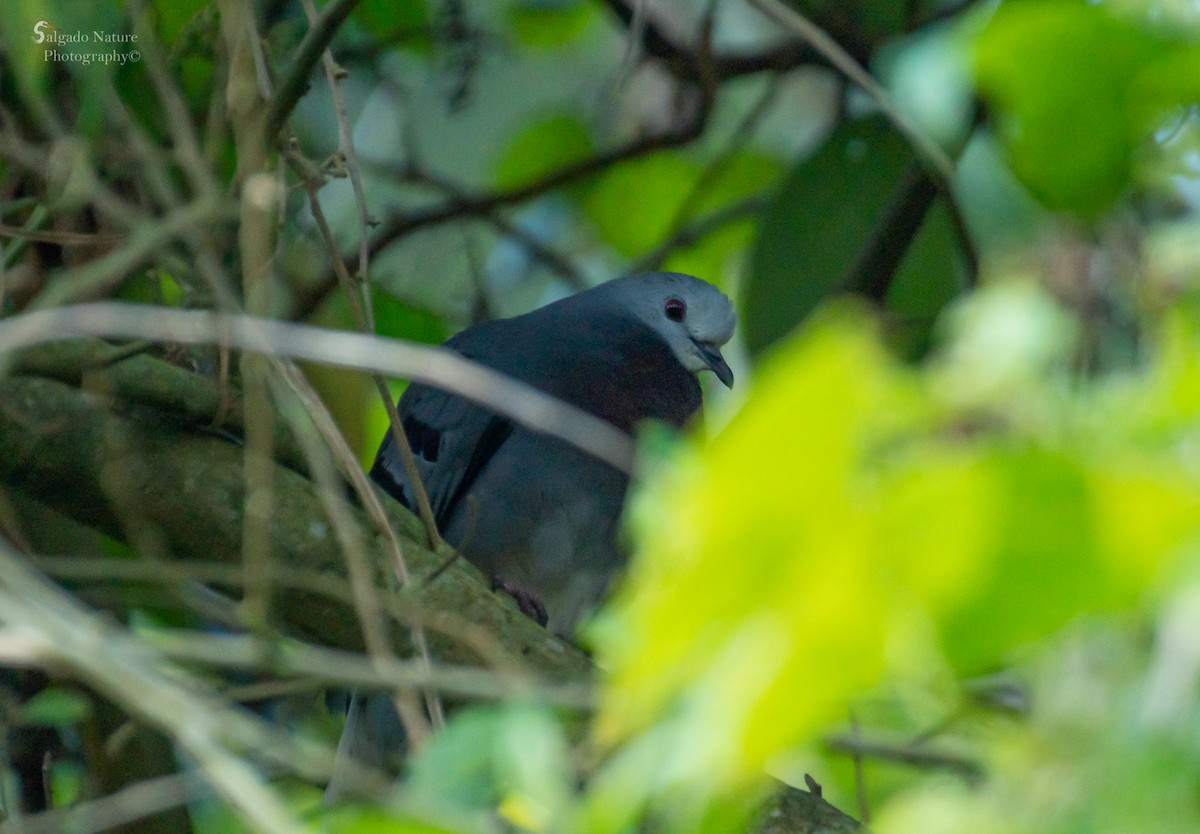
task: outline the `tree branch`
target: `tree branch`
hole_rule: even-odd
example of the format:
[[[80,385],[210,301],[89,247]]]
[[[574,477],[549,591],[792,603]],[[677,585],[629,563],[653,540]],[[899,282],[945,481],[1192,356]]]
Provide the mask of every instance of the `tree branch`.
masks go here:
[[[63,513],[123,539],[131,524],[159,531],[175,558],[240,565],[244,485],[240,476],[242,448],[219,439],[191,433],[159,411],[127,404],[118,414],[102,399],[43,378],[12,378],[0,383],[0,448],[0,480],[35,497]],[[410,616],[442,632],[429,638],[435,657],[448,663],[480,663],[480,654],[452,633],[462,635],[464,622],[502,638],[511,660],[529,662],[554,679],[582,679],[591,676],[587,658],[537,626],[508,601],[491,592],[487,581],[469,564],[459,559],[433,583],[413,582],[401,595]],[[324,513],[311,483],[292,471],[276,471],[278,497],[269,522],[274,551],[286,554],[290,566],[341,575],[344,563],[336,542],[320,523]],[[276,596],[271,609],[291,629],[334,647],[361,650],[363,637],[352,605],[301,589]],[[415,520],[393,501],[387,501],[389,518],[406,538],[406,555],[416,576],[429,576],[445,559],[420,546]],[[411,650],[407,623],[392,623],[393,644]],[[360,509],[347,507],[369,539],[369,525]]]
[[[272,146],[284,123],[307,88],[309,77],[337,30],[358,4],[359,0],[333,0],[324,9],[301,43],[292,61],[288,67],[270,102],[264,129],[264,140],[268,146]]]
[[[788,40],[759,52],[713,55],[711,73],[718,81],[767,71],[780,72],[806,65],[833,67],[828,58],[804,40],[799,38]],[[653,20],[644,18],[638,31],[641,47],[646,54],[658,59],[673,76],[682,81],[700,81],[704,71],[696,50],[678,43]],[[625,27],[630,28],[634,20],[633,5],[625,0],[601,0]],[[850,53],[861,63],[869,61],[870,55],[860,48]]]
[[[428,207],[406,212],[391,212],[378,229],[370,244],[372,257],[401,237],[423,228],[454,220],[490,215],[498,208],[523,202],[592,175],[612,165],[654,152],[684,145],[698,137],[706,127],[711,105],[710,97],[704,96],[696,114],[681,128],[636,138],[609,150],[561,167],[540,179],[519,187],[491,192],[472,193],[463,187],[445,200]],[[300,321],[310,316],[338,284],[336,273],[330,268],[320,280],[297,291],[290,312],[290,318]],[[400,170],[400,176],[405,177],[408,172]]]

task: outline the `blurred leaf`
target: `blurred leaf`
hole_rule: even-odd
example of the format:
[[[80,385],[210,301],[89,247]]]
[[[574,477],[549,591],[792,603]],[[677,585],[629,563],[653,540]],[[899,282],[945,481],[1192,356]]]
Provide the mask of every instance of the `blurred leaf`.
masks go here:
[[[68,727],[78,724],[88,716],[91,710],[91,704],[87,696],[77,690],[61,687],[53,686],[38,692],[21,706],[21,718],[27,724],[58,727]]]
[[[577,37],[599,19],[597,6],[580,0],[519,0],[507,9],[508,22],[522,44],[531,47],[546,47],[561,48]]]
[[[146,270],[130,275],[121,286],[117,296],[123,300],[149,304],[162,304],[179,307],[184,301],[184,290],[173,276],[161,270]]]
[[[961,195],[961,209],[982,263],[993,263],[1015,251],[1028,251],[1034,248],[1050,221],[1050,213],[1016,178],[1005,158],[1002,146],[991,132],[978,130],[968,143],[958,162],[955,180],[956,193]]]
[[[587,157],[592,151],[592,142],[586,129],[578,119],[571,115],[559,114],[546,117],[525,126],[509,140],[498,161],[495,171],[495,183],[502,188],[515,188],[526,185],[564,166]]]
[[[1026,721],[1009,726],[990,743],[990,777],[982,789],[970,790],[947,783],[931,781],[884,807],[872,829],[887,834],[917,830],[939,834],[963,831],[1116,834],[1167,834],[1196,830],[1200,820],[1194,787],[1200,775],[1200,759],[1190,738],[1200,724],[1194,697],[1185,696],[1164,726],[1159,698],[1176,677],[1159,664],[1180,662],[1170,647],[1182,634],[1158,641],[1153,664],[1146,663],[1146,634],[1138,628],[1113,628],[1083,628],[1059,641],[1034,662],[1030,671],[1033,702],[1038,706]],[[1165,627],[1196,635],[1194,583],[1170,606],[1190,612],[1174,624],[1169,613]],[[1195,650],[1195,636],[1188,636],[1186,648],[1176,645],[1173,649]],[[1053,774],[1054,790],[1045,791],[1048,774]]]
[[[377,332],[382,335],[430,344],[441,344],[449,335],[445,320],[431,311],[408,304],[396,296],[382,289],[373,288],[372,299]],[[349,326],[350,322],[347,317],[343,326]]]
[[[902,32],[905,25],[906,11],[911,4],[897,3],[892,0],[790,0],[790,4],[825,28],[842,44],[857,45],[876,42]]]
[[[945,345],[927,368],[927,375],[940,400],[968,414],[978,412],[1003,414],[1003,419],[1028,427],[1053,419],[1061,405],[1062,389],[1056,384],[1067,379],[1079,331],[1079,322],[1037,287],[1025,282],[1010,281],[969,295],[947,310],[939,324]]]
[[[765,759],[817,728],[844,705],[846,697],[877,678],[885,665],[883,632],[888,594],[867,558],[870,502],[852,497],[866,484],[854,470],[865,443],[873,446],[918,417],[910,379],[889,365],[860,317],[842,316],[825,321],[761,370],[754,392],[731,424],[711,444],[683,454],[671,468],[658,474],[632,508],[640,547],[627,580],[593,632],[601,665],[611,673],[597,732],[609,742],[645,727],[657,716],[676,715],[661,782],[734,783],[757,778]]]
[[[399,32],[416,32],[430,28],[431,24],[428,8],[424,0],[362,0],[352,13],[352,19],[356,20],[371,35],[378,38],[385,38]],[[407,38],[399,42],[403,45],[419,44],[425,49],[431,45],[430,37],[423,37],[415,40]]]
[[[649,157],[638,158],[607,169],[599,177],[585,199],[585,210],[601,237],[620,254],[629,257],[643,254],[659,246],[681,225],[762,189],[776,176],[779,164],[765,154],[739,153],[714,170],[707,169],[682,152],[665,151]],[[734,224],[705,237],[697,243],[673,253],[665,266],[715,279],[721,262],[745,235],[745,227]]]
[[[930,209],[907,251],[888,288],[884,304],[890,316],[887,334],[890,347],[901,357],[915,359],[924,355],[929,348],[937,318],[965,288],[965,269],[956,226],[944,202],[938,199]]]
[[[213,68],[212,61],[206,57],[186,56],[180,60],[180,79],[189,104],[194,108],[201,106],[214,94],[211,86],[213,79]]]
[[[955,668],[967,675],[991,671],[1013,647],[1025,645],[1061,627],[1080,610],[1093,610],[1113,604],[1117,589],[1112,584],[1113,577],[1096,567],[1097,546],[1086,474],[1077,460],[1040,449],[1017,448],[996,450],[995,457],[979,461],[991,480],[990,502],[995,508],[993,539],[977,543],[977,571],[966,605],[945,616],[939,625],[944,637],[944,646]]]
[[[850,272],[876,232],[876,224],[914,158],[905,140],[881,118],[843,124],[815,154],[802,160],[790,174],[762,218],[751,254],[748,274],[742,290],[742,333],[750,350],[757,353],[775,342],[810,314],[826,298],[853,290]],[[893,278],[887,301],[893,304],[912,344],[923,345],[936,313],[961,287],[960,249],[951,224],[935,201],[934,213],[926,218]]]
[[[420,821],[373,806],[340,806],[322,814],[321,821],[323,825],[322,830],[332,834],[458,834],[469,829],[457,828],[449,828]]]
[[[778,178],[782,167],[776,158],[757,152],[743,150],[726,159],[713,171],[706,171],[700,190],[684,221],[694,219],[739,199],[750,196],[772,184]]]
[[[1058,0],[1051,2],[1014,2],[1001,5],[978,37],[975,60],[979,87],[989,105],[1015,173],[1047,206],[1092,218],[1109,207],[1128,186],[1136,150],[1168,108],[1194,103],[1198,89],[1194,71],[1200,63],[1196,47],[1166,39],[1127,18],[1119,18],[1103,4]]]
[[[216,798],[209,796],[192,803],[188,807],[194,830],[200,834],[249,834],[258,830],[250,825],[229,805]],[[312,784],[300,783],[291,779],[276,781],[273,787],[289,809],[299,820],[315,817],[325,809],[322,791]],[[417,828],[411,834],[444,834],[440,831]],[[340,811],[335,811],[329,816],[337,816]],[[408,830],[402,834],[410,834]]]
[[[1200,477],[1178,458],[1175,445],[1114,442],[1140,435],[1145,412],[1116,405],[1145,398],[1135,385],[1114,401],[1106,389],[1063,390],[1058,372],[1069,358],[1048,335],[1054,316],[1028,313],[1055,309],[1047,299],[1002,288],[973,297],[950,340],[976,346],[954,347],[929,372],[908,372],[885,352],[865,316],[838,308],[821,314],[763,363],[749,397],[731,422],[714,439],[695,439],[651,472],[630,513],[639,544],[626,581],[591,629],[600,665],[609,672],[596,734],[615,750],[591,812],[613,831],[660,803],[727,810],[775,757],[812,737],[865,692],[885,681],[917,683],[942,698],[947,712],[959,696],[950,676],[991,670],[1083,616],[1132,609],[1200,540]],[[964,395],[945,381],[969,373],[1003,380],[985,396]]]
[[[764,189],[779,176],[780,166],[778,160],[760,154],[741,152],[728,159],[715,175],[702,184],[702,191],[686,216],[680,218],[678,208],[673,221],[684,227]],[[693,243],[675,249],[663,262],[664,269],[696,275],[719,284],[730,258],[743,252],[753,237],[755,217],[749,216],[742,220],[731,222],[705,234]]]
[[[699,166],[681,153],[667,151],[650,157],[642,157],[604,171],[588,194],[585,203],[585,210],[601,237],[619,253],[625,256],[632,256],[652,249],[668,235],[679,206],[689,193],[699,171]]]
[[[973,44],[964,27],[940,24],[920,30],[883,46],[873,60],[873,68],[887,87],[897,105],[934,141],[946,148],[961,148],[971,131],[975,107],[975,94],[972,68]]]
[[[527,706],[516,705],[503,708],[474,708],[461,711],[415,758],[404,791],[405,800],[418,808],[427,807],[466,814],[487,816],[496,811],[524,831],[555,832],[552,822],[561,819],[566,810],[572,780],[567,748],[556,720],[545,711]]]
[[[55,761],[51,769],[50,778],[51,801],[52,807],[58,808],[72,805],[81,800],[86,784],[86,773],[82,763],[69,761]]]
[[[209,6],[212,0],[156,0],[153,4],[155,11],[158,34],[164,45],[171,46],[188,23],[203,9]]]

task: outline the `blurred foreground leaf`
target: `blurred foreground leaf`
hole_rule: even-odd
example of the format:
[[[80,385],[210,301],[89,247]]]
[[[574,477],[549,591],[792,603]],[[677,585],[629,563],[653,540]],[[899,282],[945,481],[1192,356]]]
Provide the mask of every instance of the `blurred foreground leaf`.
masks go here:
[[[979,87],[990,106],[1015,174],[1049,207],[1091,218],[1106,210],[1128,187],[1139,147],[1148,142],[1152,130],[1173,109],[1194,104],[1200,96],[1200,46],[1115,13],[1108,4],[1060,0],[1053,2],[1018,2],[1001,5],[979,36],[976,48],[976,69]]]
[[[742,298],[742,332],[750,350],[757,353],[778,341],[830,297],[850,293],[863,293],[895,313],[902,352],[912,354],[923,352],[936,315],[961,288],[961,248],[944,207],[936,199],[932,206],[915,190],[934,186],[906,182],[915,158],[902,135],[880,118],[844,123],[817,152],[802,160],[788,176],[763,217],[753,246]],[[906,208],[890,218],[887,210],[894,205]],[[901,227],[912,221],[918,225],[913,231]]]
[[[21,706],[21,718],[25,723],[44,726],[65,727],[77,724],[85,719],[91,710],[91,703],[84,694],[76,690],[62,687],[51,687],[38,692]]]
[[[1083,615],[1135,608],[1200,537],[1200,473],[1174,443],[1197,430],[1181,422],[1170,429],[1173,443],[1145,442],[1145,410],[1128,408],[1163,383],[1153,371],[1122,387],[1065,385],[1071,331],[1041,328],[1055,321],[1054,303],[1033,291],[1007,287],[974,296],[955,319],[971,323],[923,373],[910,372],[888,356],[864,313],[844,307],[825,312],[766,361],[743,408],[716,438],[693,441],[651,476],[631,515],[640,545],[628,579],[592,631],[599,661],[609,674],[596,734],[603,745],[620,749],[605,777],[621,784],[627,806],[726,808],[760,780],[771,761],[842,717],[848,705],[882,682],[903,682],[941,698],[948,712],[960,698],[954,677],[990,671]],[[989,331],[1005,334],[1005,351],[968,349]],[[946,379],[996,379],[995,388],[946,385]],[[737,831],[733,822],[704,830]]]

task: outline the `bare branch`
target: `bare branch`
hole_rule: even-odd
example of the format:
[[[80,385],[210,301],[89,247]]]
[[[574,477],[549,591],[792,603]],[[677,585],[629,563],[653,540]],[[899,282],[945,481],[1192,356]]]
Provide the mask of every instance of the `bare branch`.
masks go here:
[[[834,66],[828,56],[802,38],[788,40],[759,52],[735,54],[712,55],[712,73],[719,81],[767,71],[779,72],[807,65]],[[702,77],[702,70],[698,54],[694,49],[680,44],[651,19],[642,18],[635,27],[636,4],[622,0],[602,0],[619,21],[639,36],[641,48],[644,53],[660,60],[672,75],[682,81],[699,81]],[[855,57],[863,64],[869,59],[869,55],[859,52]]]
[[[85,677],[89,683],[134,714],[142,716],[167,733],[190,754],[213,787],[248,820],[269,834],[302,834],[304,829],[255,770],[234,751],[251,747],[266,755],[280,755],[282,764],[318,776],[329,767],[314,751],[302,751],[281,733],[273,731],[248,714],[222,707],[203,685],[81,607],[74,599],[37,575],[4,542],[0,541],[0,621],[25,630],[43,640],[46,654]]]
[[[850,54],[824,31],[794,9],[777,0],[745,0],[766,16],[796,34],[828,59],[831,65],[866,92],[877,104],[899,131],[907,138],[920,159],[941,190],[950,193],[949,183],[954,173],[954,164],[944,151],[904,114],[896,106],[891,97],[864,67],[863,63]]]
[[[543,433],[559,438],[628,473],[633,467],[633,445],[630,437],[607,422],[443,348],[431,348],[397,340],[238,315],[112,302],[101,302],[26,313],[0,321],[0,354],[75,336],[114,336],[191,344],[221,343],[245,350],[406,377],[457,393]]]
[[[269,105],[264,125],[264,141],[269,145],[273,144],[287,118],[307,88],[309,76],[338,29],[358,4],[359,0],[333,0],[325,8],[302,42],[279,84]]]

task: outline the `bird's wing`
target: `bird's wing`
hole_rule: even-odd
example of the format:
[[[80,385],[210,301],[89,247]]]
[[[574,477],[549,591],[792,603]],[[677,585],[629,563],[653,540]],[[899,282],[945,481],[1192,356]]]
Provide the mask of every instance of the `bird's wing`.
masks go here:
[[[445,529],[462,499],[483,468],[512,432],[513,423],[456,395],[429,386],[417,384],[409,387],[397,405],[402,426],[416,463],[418,473],[426,490],[439,528]],[[395,498],[409,508],[415,508],[415,498],[394,435],[389,431],[381,445],[370,473],[371,477]]]

